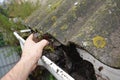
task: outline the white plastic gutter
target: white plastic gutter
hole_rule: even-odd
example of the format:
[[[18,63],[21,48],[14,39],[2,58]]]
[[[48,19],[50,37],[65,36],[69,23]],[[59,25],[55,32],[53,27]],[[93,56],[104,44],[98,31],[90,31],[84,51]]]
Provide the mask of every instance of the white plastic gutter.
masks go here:
[[[41,56],[43,57],[40,59],[39,58],[38,65],[44,66],[47,70],[51,72],[54,77],[59,80],[76,80],[73,78],[63,70],[54,63],[49,59],[45,56]],[[23,48],[25,41],[17,32],[14,32],[14,34],[19,41],[22,49],[23,51]],[[24,31],[23,30],[23,32],[24,32]]]
[[[77,47],[78,52],[79,52],[81,57],[86,60],[92,63],[94,66],[96,74],[103,78],[105,80],[120,80],[120,69],[118,69],[112,68],[102,63],[87,52],[85,52],[85,51],[78,48]],[[53,74],[56,78],[56,79],[61,80],[76,80],[73,78],[59,67],[49,59],[47,57],[43,56],[42,57],[38,62],[38,65],[42,65],[43,66]],[[25,41],[21,36],[16,33],[18,32],[14,32],[14,34],[19,41],[21,46],[22,49]],[[23,30],[20,32],[27,32],[31,30],[29,30]],[[101,71],[97,70],[101,67],[102,67],[102,70]]]

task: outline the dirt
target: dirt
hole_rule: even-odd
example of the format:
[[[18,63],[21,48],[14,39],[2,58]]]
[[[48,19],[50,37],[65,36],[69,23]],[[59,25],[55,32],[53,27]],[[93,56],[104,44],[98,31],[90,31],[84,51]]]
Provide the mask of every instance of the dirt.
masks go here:
[[[83,58],[79,56],[79,53],[76,48],[79,47],[75,44],[70,42],[69,43],[68,45],[64,45],[60,43],[51,36],[47,34],[41,37],[50,41],[48,42],[50,42],[48,46],[44,49],[43,54],[64,70],[76,80],[97,80],[95,73],[95,71],[93,65],[93,64],[88,61],[84,60]],[[45,68],[41,67],[37,67],[35,71],[33,71],[33,72],[30,76],[31,80],[55,80],[55,79]]]
[[[93,63],[89,63],[91,62],[85,60],[79,56],[79,53],[76,48],[78,46],[76,45],[75,44],[70,42],[67,46],[60,44],[58,41],[51,37],[47,35],[44,35],[43,39],[44,38],[48,40],[49,40],[50,44],[49,43],[50,48],[45,48],[44,52],[43,50],[43,55],[44,55],[54,62],[55,63],[69,74],[76,80],[97,80],[95,74],[94,68],[92,64]]]

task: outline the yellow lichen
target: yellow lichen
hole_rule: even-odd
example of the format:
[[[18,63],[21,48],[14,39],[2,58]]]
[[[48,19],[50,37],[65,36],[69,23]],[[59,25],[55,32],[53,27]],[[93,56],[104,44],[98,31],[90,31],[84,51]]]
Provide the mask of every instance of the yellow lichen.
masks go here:
[[[50,13],[55,10],[60,6],[63,1],[64,0],[59,0],[59,1],[53,4],[49,7],[47,8],[47,12]]]
[[[55,16],[54,15],[51,19],[52,21],[56,21],[57,17]]]
[[[67,26],[69,25],[65,24],[59,29],[64,30],[65,30],[69,27]]]
[[[52,26],[54,28],[56,28],[57,24],[55,20]]]
[[[86,2],[86,0],[82,1],[82,4],[85,4]]]
[[[95,47],[100,48],[104,48],[106,46],[106,42],[105,38],[104,38],[100,36],[95,36],[93,39],[93,43]]]
[[[55,38],[57,34],[55,33],[53,33],[53,35]]]
[[[95,28],[92,26],[90,26],[89,29],[91,31]]]

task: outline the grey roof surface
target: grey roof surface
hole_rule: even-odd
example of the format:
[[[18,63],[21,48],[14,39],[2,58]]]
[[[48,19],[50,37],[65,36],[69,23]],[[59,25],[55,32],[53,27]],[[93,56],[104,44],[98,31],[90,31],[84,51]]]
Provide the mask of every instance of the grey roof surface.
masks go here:
[[[28,26],[34,31],[36,31],[41,34],[49,33],[50,35],[54,36],[57,40],[66,45],[69,42],[73,42],[77,44],[85,49],[92,55],[99,60],[107,65],[117,68],[120,68],[120,0],[50,0],[50,2],[47,2],[46,0],[46,5],[42,6],[37,10],[25,21]]]
[[[0,78],[6,74],[16,63],[16,61],[17,63],[20,58],[19,56],[15,51],[13,47],[7,47],[9,46],[5,47],[0,47]]]

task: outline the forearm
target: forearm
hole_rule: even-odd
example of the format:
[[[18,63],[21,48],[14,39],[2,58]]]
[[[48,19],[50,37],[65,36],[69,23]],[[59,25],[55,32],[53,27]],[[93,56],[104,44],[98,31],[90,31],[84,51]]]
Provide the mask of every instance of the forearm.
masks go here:
[[[21,59],[15,66],[16,67],[12,67],[14,68],[10,70],[1,80],[26,80],[30,72],[31,72],[32,66],[34,63],[29,63],[28,61],[30,60],[25,60]]]
[[[44,47],[48,44],[48,41],[44,40],[42,40],[38,42],[37,43],[33,41],[34,36],[33,35],[33,34],[29,36],[26,41],[24,45],[24,47],[21,59],[20,60],[15,66],[15,67],[8,72],[1,80],[26,80],[31,71],[34,70],[37,64],[36,64],[41,56],[42,55],[42,51]]]

